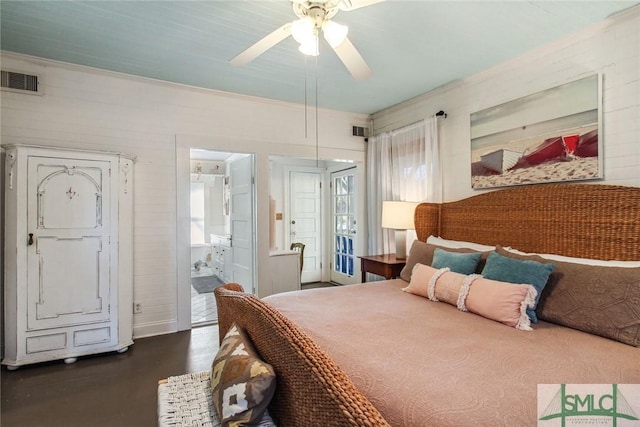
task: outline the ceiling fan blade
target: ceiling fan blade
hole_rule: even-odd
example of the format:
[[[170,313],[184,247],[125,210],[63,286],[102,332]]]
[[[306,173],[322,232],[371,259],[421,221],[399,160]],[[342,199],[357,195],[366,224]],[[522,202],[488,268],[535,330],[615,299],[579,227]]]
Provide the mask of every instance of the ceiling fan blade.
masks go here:
[[[360,54],[347,37],[338,47],[333,48],[337,55],[356,80],[367,80],[371,75],[373,73]]]
[[[341,0],[339,6],[340,10],[349,11],[368,6],[385,1],[383,0]]]
[[[269,49],[271,48],[283,40],[291,34],[291,23],[287,23],[266,36],[233,58],[229,62],[235,66],[241,66],[245,65],[253,60]]]

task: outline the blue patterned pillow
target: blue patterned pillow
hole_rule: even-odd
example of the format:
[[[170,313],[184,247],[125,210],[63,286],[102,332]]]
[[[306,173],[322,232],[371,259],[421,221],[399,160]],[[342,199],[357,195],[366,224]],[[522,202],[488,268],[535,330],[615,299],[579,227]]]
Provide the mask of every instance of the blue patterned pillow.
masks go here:
[[[491,252],[488,257],[486,264],[481,274],[486,278],[506,282],[517,284],[528,284],[533,285],[537,292],[534,308],[527,308],[527,314],[533,323],[537,323],[537,317],[534,310],[540,298],[542,291],[546,285],[549,278],[555,267],[550,263],[542,263],[530,260],[519,260],[503,256],[495,252]]]
[[[475,273],[478,264],[481,258],[482,254],[481,252],[462,253],[449,252],[436,247],[431,266],[437,269],[448,267],[453,272],[467,275]]]

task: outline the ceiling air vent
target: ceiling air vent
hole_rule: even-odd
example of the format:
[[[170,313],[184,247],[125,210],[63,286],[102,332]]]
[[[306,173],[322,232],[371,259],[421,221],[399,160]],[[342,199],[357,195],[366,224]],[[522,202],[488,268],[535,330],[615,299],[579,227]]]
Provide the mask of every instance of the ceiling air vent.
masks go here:
[[[7,90],[24,93],[40,94],[38,76],[36,75],[31,75],[23,73],[1,70],[1,87],[3,90]]]

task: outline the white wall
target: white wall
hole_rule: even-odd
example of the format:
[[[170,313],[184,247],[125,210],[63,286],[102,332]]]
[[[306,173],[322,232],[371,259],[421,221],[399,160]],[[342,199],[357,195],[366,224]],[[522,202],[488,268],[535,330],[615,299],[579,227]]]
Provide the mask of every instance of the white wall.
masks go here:
[[[256,154],[258,274],[269,271],[268,242],[268,155],[288,155],[302,157],[315,157],[315,141],[304,138],[304,106],[155,81],[2,52],[2,68],[41,75],[44,96],[0,92],[2,124],[0,132],[2,144],[30,144],[122,152],[138,156],[135,167],[134,270],[134,301],[142,303],[143,313],[134,315],[134,333],[136,337],[170,332],[178,330],[177,244],[185,245],[177,234],[177,223],[184,220],[184,207],[177,203],[176,182],[189,185],[189,147]],[[358,114],[321,110],[319,114],[320,157],[363,161],[365,146],[362,138],[351,136],[351,125],[366,126],[368,117]],[[187,147],[184,164],[178,163],[178,154]],[[258,281],[260,294],[269,294],[269,289]],[[311,118],[311,130],[316,125]],[[184,177],[176,175],[182,169]]]
[[[431,115],[442,109],[448,113],[448,118],[440,121],[440,150],[444,180],[443,197],[446,202],[478,194],[471,189],[470,154],[470,114],[474,112],[596,73],[603,74],[604,181],[597,182],[618,185],[640,186],[640,5],[603,22],[478,74],[452,83],[401,104],[386,109],[373,115],[374,134],[394,129]]]

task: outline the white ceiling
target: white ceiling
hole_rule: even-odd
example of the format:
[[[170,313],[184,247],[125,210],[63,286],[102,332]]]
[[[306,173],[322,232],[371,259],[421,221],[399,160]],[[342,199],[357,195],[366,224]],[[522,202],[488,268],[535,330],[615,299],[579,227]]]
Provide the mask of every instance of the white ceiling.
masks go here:
[[[77,64],[195,86],[300,103],[305,103],[305,73],[307,78],[309,104],[315,104],[316,63],[313,57],[306,60],[290,37],[244,67],[232,67],[228,60],[286,22],[296,19],[289,0],[258,1],[15,1],[1,0],[0,5],[1,49]],[[349,25],[349,37],[372,69],[373,75],[369,80],[361,82],[354,80],[337,57],[323,40],[317,62],[318,106],[359,113],[372,113],[416,96],[452,81],[471,75],[600,21],[611,14],[640,3],[635,1],[388,1],[348,12],[340,11],[333,20]]]

